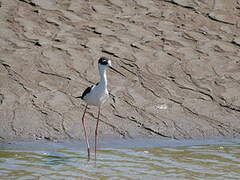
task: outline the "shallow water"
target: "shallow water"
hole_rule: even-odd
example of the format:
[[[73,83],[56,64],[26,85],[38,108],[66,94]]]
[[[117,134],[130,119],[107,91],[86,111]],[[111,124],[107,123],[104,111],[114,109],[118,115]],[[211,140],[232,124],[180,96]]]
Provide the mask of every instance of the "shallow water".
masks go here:
[[[97,159],[88,161],[86,156],[86,152],[83,145],[76,142],[58,143],[53,143],[37,142],[39,143],[28,142],[0,143],[0,179],[240,179],[240,140],[223,140],[201,141],[166,141],[155,139],[140,139],[134,140],[121,141],[117,140],[107,141],[103,141],[98,150]]]

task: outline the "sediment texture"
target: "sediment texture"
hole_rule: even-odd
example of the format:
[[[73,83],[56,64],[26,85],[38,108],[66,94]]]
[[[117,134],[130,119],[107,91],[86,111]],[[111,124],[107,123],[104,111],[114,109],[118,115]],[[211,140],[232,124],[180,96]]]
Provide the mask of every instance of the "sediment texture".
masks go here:
[[[84,106],[84,102],[73,97],[80,95],[86,87],[98,81],[97,60],[101,55],[112,59],[112,65],[125,74],[126,78],[108,71],[109,89],[115,97],[108,100],[101,109],[100,137],[124,137],[157,136],[179,139],[202,138],[213,136],[219,136],[240,137],[240,0],[103,0],[99,1],[83,0],[0,0],[0,7],[0,139],[83,139],[83,132],[81,122]],[[93,136],[97,115],[97,108],[91,107],[86,116],[88,130]]]

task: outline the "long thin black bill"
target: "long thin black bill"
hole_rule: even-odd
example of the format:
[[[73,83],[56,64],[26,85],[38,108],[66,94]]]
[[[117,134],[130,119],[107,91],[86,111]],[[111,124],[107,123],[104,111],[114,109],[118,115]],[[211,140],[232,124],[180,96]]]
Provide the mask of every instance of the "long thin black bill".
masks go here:
[[[111,66],[109,66],[110,69],[116,72],[125,77],[126,77],[126,76]]]

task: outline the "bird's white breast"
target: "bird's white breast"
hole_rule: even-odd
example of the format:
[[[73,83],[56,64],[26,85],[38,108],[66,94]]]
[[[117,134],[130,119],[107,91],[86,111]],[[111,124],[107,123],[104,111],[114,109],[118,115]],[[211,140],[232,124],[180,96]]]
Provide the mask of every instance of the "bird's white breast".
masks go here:
[[[97,85],[96,85],[92,87],[91,92],[87,94],[84,98],[84,99],[89,105],[98,106],[99,106],[105,102],[109,96],[108,90],[103,86]]]

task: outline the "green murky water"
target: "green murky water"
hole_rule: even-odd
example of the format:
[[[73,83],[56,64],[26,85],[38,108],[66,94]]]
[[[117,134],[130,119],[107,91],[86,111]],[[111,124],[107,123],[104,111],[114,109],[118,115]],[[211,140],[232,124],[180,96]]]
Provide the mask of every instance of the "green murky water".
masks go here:
[[[87,160],[84,145],[80,145],[76,142],[62,143],[45,143],[41,142],[37,143],[0,143],[0,179],[240,179],[240,140],[208,141],[181,141],[183,142],[173,141],[150,140],[146,140],[115,141],[115,140],[103,142],[99,147],[97,160]]]

